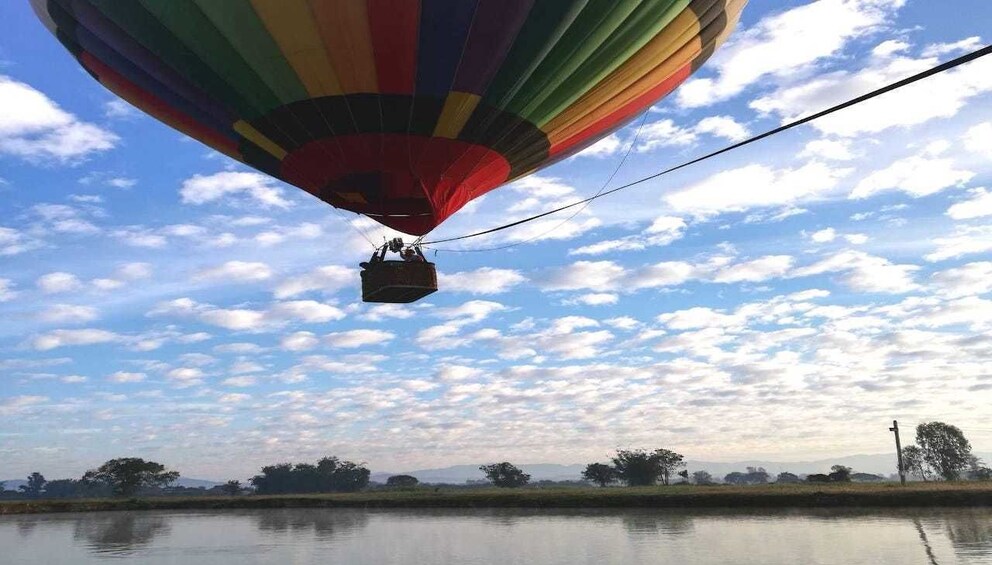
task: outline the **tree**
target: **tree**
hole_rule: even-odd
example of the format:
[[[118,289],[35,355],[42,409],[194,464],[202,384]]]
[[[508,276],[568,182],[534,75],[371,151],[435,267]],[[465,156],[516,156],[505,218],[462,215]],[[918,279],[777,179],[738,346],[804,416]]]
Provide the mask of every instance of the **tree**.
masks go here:
[[[967,475],[968,480],[988,481],[992,479],[992,469],[984,465],[983,461],[976,456],[971,456],[969,460]]]
[[[178,471],[166,471],[165,466],[159,463],[138,458],[118,458],[106,462],[97,469],[88,471],[84,475],[82,481],[89,483],[101,483],[109,485],[115,495],[126,496],[132,496],[142,488],[159,487],[165,487],[180,477]]]
[[[800,478],[795,474],[788,472],[780,472],[776,478],[776,483],[783,484],[792,484],[801,482]]]
[[[607,464],[599,463],[589,463],[582,473],[582,479],[598,484],[601,488],[616,481],[618,477],[616,469]]]
[[[712,475],[708,472],[704,470],[692,472],[693,483],[700,485],[708,485],[715,484]]]
[[[665,449],[658,449],[653,453],[658,459],[664,485],[669,485],[671,473],[680,468],[685,467],[684,456],[673,451]]]
[[[40,498],[44,488],[46,480],[42,474],[38,472],[33,472],[27,478],[27,484],[19,486],[19,490],[23,492],[26,497],[33,498]]]
[[[764,484],[768,483],[769,475],[764,467],[746,467],[747,472],[745,476],[745,484]]]
[[[644,450],[618,450],[616,454],[612,459],[619,479],[631,486],[648,486],[656,484],[660,478],[665,485],[670,484],[670,474],[677,469],[685,466],[682,455],[666,449],[658,449],[652,452],[648,452]]]
[[[326,457],[317,462],[317,470],[320,477],[320,483],[321,491],[340,492],[355,492],[368,486],[370,477],[370,470],[365,467],[363,463],[356,463],[349,461],[342,461],[335,457]]]
[[[959,478],[961,471],[967,467],[971,454],[971,446],[959,428],[940,422],[930,422],[917,425],[916,441],[923,454],[923,459],[934,472],[946,480],[955,480]]]
[[[480,466],[479,468],[485,475],[488,480],[497,487],[506,488],[516,488],[527,484],[530,479],[530,475],[525,473],[515,466],[508,462],[502,462],[493,464]]]
[[[682,484],[688,484],[689,482],[689,473],[687,469],[684,469],[678,473],[679,474],[677,475],[683,479]]]
[[[369,484],[370,472],[363,464],[340,460],[336,457],[325,457],[318,461],[316,465],[307,463],[291,464],[290,462],[262,467],[261,474],[251,477],[250,482],[258,494],[279,494],[325,492],[354,492],[364,488]]]
[[[851,473],[850,478],[852,481],[861,482],[873,482],[885,480],[883,476],[867,473],[859,472],[857,473]]]
[[[262,467],[261,473],[252,477],[249,481],[255,489],[258,494],[284,494],[297,492],[294,488],[293,464],[289,463],[282,463]]]
[[[831,472],[828,476],[831,482],[850,482],[852,469],[849,467],[841,465],[833,465],[831,468]]]
[[[830,482],[830,477],[825,474],[811,474],[806,477],[807,482],[823,483]]]
[[[97,498],[109,496],[112,493],[107,485],[100,483],[88,483],[80,480],[68,479],[59,479],[50,481],[45,484],[44,493],[45,498]]]
[[[230,496],[236,496],[240,494],[243,489],[242,483],[238,480],[228,480],[221,488],[224,494]]]
[[[902,448],[903,456],[903,464],[907,473],[918,476],[924,481],[928,481],[930,475],[930,471],[924,459],[922,450],[918,446],[910,445]]]
[[[724,476],[724,482],[728,484],[735,485],[739,485],[746,484],[746,474],[739,472],[731,472]]]
[[[416,477],[409,475],[395,475],[387,478],[386,485],[392,487],[410,488],[418,485],[419,481]]]

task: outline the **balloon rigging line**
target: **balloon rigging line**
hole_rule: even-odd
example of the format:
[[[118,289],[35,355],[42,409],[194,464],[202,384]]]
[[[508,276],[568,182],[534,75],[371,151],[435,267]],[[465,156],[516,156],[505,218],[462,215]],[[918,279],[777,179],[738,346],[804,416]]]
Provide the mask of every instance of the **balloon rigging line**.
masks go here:
[[[538,214],[492,228],[460,236],[435,240],[421,243],[425,246],[462,240],[482,236],[514,227],[578,206],[585,205],[592,201],[657,178],[764,139],[785,131],[872,99],[980,58],[992,53],[992,44],[903,79],[803,118],[798,119],[731,145],[607,191],[598,193],[590,197]],[[504,246],[509,247],[526,242],[522,241]],[[445,249],[442,251],[459,251]]]
[[[587,207],[591,199],[587,199],[584,205],[580,207],[567,218],[555,226],[541,233],[524,240],[497,246],[483,248],[461,249],[435,249],[436,251],[455,252],[483,252],[504,249],[531,242],[556,231],[573,219]],[[605,191],[625,164],[639,138],[649,112],[645,110],[642,114],[641,120],[633,137],[621,159],[611,174],[595,194],[594,198]],[[425,236],[421,236],[414,245],[421,245],[430,248],[419,241]]]

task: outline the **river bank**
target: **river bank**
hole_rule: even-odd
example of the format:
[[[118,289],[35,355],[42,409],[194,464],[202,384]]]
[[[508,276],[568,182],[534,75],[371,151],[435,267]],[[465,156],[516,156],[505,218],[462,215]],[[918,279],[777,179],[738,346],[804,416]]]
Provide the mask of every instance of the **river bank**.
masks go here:
[[[127,499],[66,499],[9,501],[0,503],[0,515],[43,513],[129,510],[207,510],[263,508],[615,508],[735,508],[902,507],[945,507],[992,506],[992,482],[958,482],[954,483],[912,483],[904,487],[896,483],[870,484],[816,484],[741,486],[684,486],[621,488],[607,488],[437,489],[426,486],[408,490],[374,490],[349,494],[265,495],[131,498]]]

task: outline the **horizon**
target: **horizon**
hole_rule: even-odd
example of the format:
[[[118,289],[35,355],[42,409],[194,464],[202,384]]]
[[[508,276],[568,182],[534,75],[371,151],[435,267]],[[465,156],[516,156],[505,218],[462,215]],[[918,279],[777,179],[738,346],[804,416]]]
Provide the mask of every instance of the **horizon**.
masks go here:
[[[893,469],[886,477],[895,475],[896,457],[895,453],[857,453],[848,455],[842,455],[803,460],[778,460],[758,458],[745,458],[733,460],[702,460],[686,457],[684,461],[688,464],[719,465],[745,465],[751,463],[778,465],[801,465],[842,463],[855,458],[890,458]],[[467,467],[475,468],[482,464],[497,462],[496,459],[471,463],[455,463],[439,467],[380,470],[365,465],[373,475],[389,475],[413,473],[420,473],[428,471],[443,471],[454,468]],[[512,462],[520,468],[542,466],[574,467],[588,465],[591,461],[565,463],[549,462]],[[232,478],[191,476],[169,466],[166,462],[157,461],[164,464],[168,470],[175,470],[181,473],[179,479],[210,482],[221,484]],[[83,474],[85,470],[69,476],[49,476],[37,469],[48,481],[59,479],[73,479]],[[992,457],[992,452],[973,451],[973,454],[987,464]],[[23,478],[0,478],[0,482],[24,482]],[[265,464],[290,463],[312,463],[312,461],[274,461]],[[238,477],[237,480],[246,480],[258,472],[242,477]],[[609,456],[598,460],[609,464]],[[876,468],[865,472],[883,473]],[[863,472],[858,468],[852,468],[852,472]],[[808,473],[805,471],[796,471],[801,475]],[[829,467],[824,467],[821,471],[828,471]],[[704,468],[691,470],[710,470]]]
[[[563,460],[598,462],[618,447],[671,448],[696,461],[817,461],[850,453],[895,455],[890,423],[899,419],[903,446],[913,444],[916,424],[937,420],[961,427],[976,453],[992,453],[992,336],[992,55],[875,100],[590,204],[569,222],[561,215],[426,253],[439,270],[440,291],[413,305],[362,304],[357,266],[382,238],[400,235],[369,220],[331,207],[186,138],[123,102],[91,79],[34,16],[28,2],[7,2],[0,6],[0,144],[0,424],[0,476],[75,476],[113,457],[133,456],[157,461],[188,476],[251,477],[263,464],[334,456],[394,471],[450,467],[450,460],[525,461],[558,452]],[[433,240],[478,231],[584,198],[666,168],[987,45],[992,3],[969,0],[969,19],[925,0],[852,0],[804,3],[752,1],[727,44],[687,82],[632,123],[575,156],[476,199],[429,235]],[[467,251],[513,243],[515,248],[481,253]]]

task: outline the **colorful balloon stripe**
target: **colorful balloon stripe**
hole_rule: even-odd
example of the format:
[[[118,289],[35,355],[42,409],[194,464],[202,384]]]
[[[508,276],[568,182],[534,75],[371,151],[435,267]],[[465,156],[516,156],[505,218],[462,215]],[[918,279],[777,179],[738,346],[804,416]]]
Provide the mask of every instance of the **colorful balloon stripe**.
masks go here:
[[[297,186],[335,206],[361,213],[408,233],[425,234],[471,200],[511,180],[574,154],[619,128],[688,78],[732,32],[747,0],[30,0],[40,19],[95,78],[118,95],[167,124],[247,164]]]

